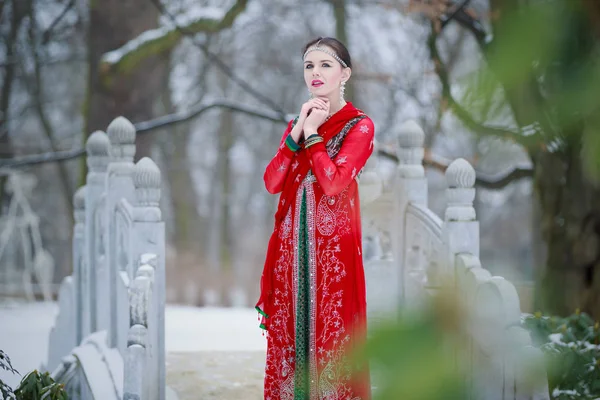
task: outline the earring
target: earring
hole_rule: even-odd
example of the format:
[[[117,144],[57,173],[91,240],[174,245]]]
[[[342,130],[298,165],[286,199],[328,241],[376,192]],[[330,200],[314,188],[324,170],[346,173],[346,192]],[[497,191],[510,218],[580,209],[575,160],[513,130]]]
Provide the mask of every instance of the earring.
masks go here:
[[[342,102],[344,101],[345,87],[345,81],[342,81],[340,87],[340,102]]]
[[[308,89],[309,95],[309,99],[313,99],[314,98],[314,94],[309,90]]]

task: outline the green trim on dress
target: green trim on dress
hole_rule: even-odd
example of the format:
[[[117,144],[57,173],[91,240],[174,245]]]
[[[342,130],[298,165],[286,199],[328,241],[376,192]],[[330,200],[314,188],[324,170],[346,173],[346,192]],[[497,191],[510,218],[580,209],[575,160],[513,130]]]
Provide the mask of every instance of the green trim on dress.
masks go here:
[[[260,307],[256,306],[255,305],[255,310],[260,314],[266,318],[270,318],[269,317]]]
[[[296,334],[295,343],[296,351],[295,355],[294,400],[309,400],[309,335],[310,295],[309,288],[310,284],[309,279],[309,255],[306,212],[306,191],[303,191],[302,201],[300,211],[299,231],[298,270],[298,293],[296,309]]]

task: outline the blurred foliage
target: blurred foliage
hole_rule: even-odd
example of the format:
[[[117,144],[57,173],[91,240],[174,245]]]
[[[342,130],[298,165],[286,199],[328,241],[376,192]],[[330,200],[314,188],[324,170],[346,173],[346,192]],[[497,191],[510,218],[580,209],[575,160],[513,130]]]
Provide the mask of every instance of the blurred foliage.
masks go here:
[[[440,295],[418,312],[404,314],[398,320],[385,322],[373,328],[367,344],[357,356],[362,361],[369,359],[372,383],[374,387],[373,400],[452,400],[467,399],[464,376],[454,356],[454,351],[459,341],[462,324],[456,301]]]
[[[591,178],[598,179],[600,175],[600,99],[600,48],[594,24],[600,23],[592,18],[583,0],[546,0],[548,1],[518,2],[517,8],[504,10],[502,16],[492,21],[494,35],[479,42],[486,62],[477,71],[466,78],[467,88],[461,102],[468,109],[481,121],[491,120],[506,112],[506,105],[512,110],[520,130],[517,136],[532,136],[532,140],[528,142],[530,152],[539,150],[556,152],[566,149],[570,143],[582,144],[582,161]]]
[[[48,372],[40,373],[39,371],[35,370],[24,376],[19,385],[15,390],[16,400],[68,400],[68,398],[63,384],[55,382],[50,376]]]
[[[14,391],[0,379],[0,399],[27,400],[69,400],[63,385],[54,381],[48,372],[42,373],[36,370],[34,370],[23,377],[17,388]],[[4,351],[0,350],[0,368],[15,374],[20,374],[12,366],[10,359]]]
[[[19,374],[17,370],[13,368],[10,358],[6,354],[3,350],[0,350],[0,368],[6,371],[8,371],[14,374]],[[11,387],[6,384],[0,379],[0,395],[1,395],[0,399],[15,399],[15,397]]]
[[[600,334],[599,323],[591,319],[589,315],[576,311],[573,315],[563,318],[551,316],[545,316],[540,313],[526,317],[523,321],[523,326],[530,331],[534,345],[541,348],[545,355],[550,391],[554,400],[595,399],[600,398]]]

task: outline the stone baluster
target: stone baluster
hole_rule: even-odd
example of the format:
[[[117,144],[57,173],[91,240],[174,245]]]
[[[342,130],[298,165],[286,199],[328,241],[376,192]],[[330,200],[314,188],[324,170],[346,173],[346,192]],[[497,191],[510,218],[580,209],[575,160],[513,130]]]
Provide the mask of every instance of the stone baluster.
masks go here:
[[[127,343],[127,348],[124,355],[125,369],[124,368],[123,397],[124,400],[146,400],[150,399],[150,385],[154,377],[148,375],[148,359],[147,355],[148,351],[148,311],[152,296],[152,284],[151,279],[146,276],[138,276],[132,282],[130,289],[130,326]]]
[[[96,215],[99,211],[98,208],[105,190],[105,185],[107,169],[110,155],[110,142],[108,136],[103,131],[95,131],[88,139],[86,144],[88,172],[86,183],[87,188],[85,201],[87,205],[85,215],[86,222],[85,260],[87,267],[90,272],[90,284],[86,289],[89,298],[90,308],[90,331],[93,332],[107,327],[100,327],[98,323],[98,298],[106,299],[109,293],[98,293],[98,270],[106,268],[106,265],[98,265],[96,246],[97,241],[102,237],[102,233],[96,223]]]
[[[392,224],[390,231],[392,233],[393,255],[397,263],[400,273],[400,293],[401,301],[405,301],[406,293],[405,285],[407,281],[406,274],[408,270],[405,264],[406,252],[407,250],[404,245],[406,232],[404,232],[406,207],[411,203],[427,205],[428,197],[428,191],[424,168],[422,163],[424,155],[424,132],[415,121],[409,120],[400,127],[397,138],[398,144],[398,156],[399,162],[393,187],[393,194],[394,202]]]
[[[105,231],[107,239],[107,253],[108,283],[109,293],[108,298],[109,306],[103,310],[108,314],[101,318],[108,317],[109,325],[109,338],[110,346],[118,347],[117,316],[117,280],[119,276],[117,257],[115,210],[117,203],[124,199],[134,202],[135,195],[132,177],[134,164],[133,160],[135,152],[135,140],[136,134],[134,125],[124,117],[117,117],[108,127],[107,131],[111,146],[110,153],[111,161],[108,167],[106,185],[106,224]]]
[[[85,221],[86,206],[85,202],[86,198],[86,186],[82,186],[74,193],[74,217],[75,223],[73,233],[73,246],[72,248],[73,272],[75,284],[75,297],[76,301],[75,308],[75,318],[74,325],[76,343],[79,344],[84,337],[90,333],[89,328],[89,302],[89,298],[85,296],[89,281],[89,270],[85,262],[85,242],[86,226]]]
[[[473,205],[475,194],[475,187],[476,173],[470,163],[460,157],[452,162],[445,172],[448,187],[446,191],[447,201],[442,235],[447,257],[441,264],[442,268],[451,268],[451,270],[441,271],[454,277],[455,256],[460,253],[467,253],[479,258],[479,226]]]
[[[142,266],[134,273],[139,274],[146,274],[148,268],[153,268],[153,315],[149,316],[149,341],[152,345],[152,364],[149,371],[153,377],[151,392],[155,395],[152,399],[163,400],[165,395],[166,380],[165,369],[165,322],[164,305],[166,300],[165,253],[165,229],[159,205],[161,193],[161,174],[159,169],[150,158],[142,158],[134,167],[133,179],[135,187],[136,200],[134,208],[134,227],[133,234],[134,260],[141,260]]]

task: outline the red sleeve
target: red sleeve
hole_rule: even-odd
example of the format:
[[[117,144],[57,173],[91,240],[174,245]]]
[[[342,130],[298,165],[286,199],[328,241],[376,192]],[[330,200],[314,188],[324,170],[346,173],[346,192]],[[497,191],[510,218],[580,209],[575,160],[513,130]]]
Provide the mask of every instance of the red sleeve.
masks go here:
[[[374,127],[372,120],[368,118],[364,118],[355,125],[348,133],[339,152],[333,160],[329,157],[324,142],[318,143],[308,148],[311,158],[313,172],[317,180],[326,195],[331,196],[338,194],[347,187],[363,168],[373,151]]]
[[[285,143],[285,141],[292,129],[293,120],[288,123],[288,125],[283,135],[277,152],[267,166],[263,177],[267,191],[272,194],[276,194],[282,191],[283,187],[294,153]]]

